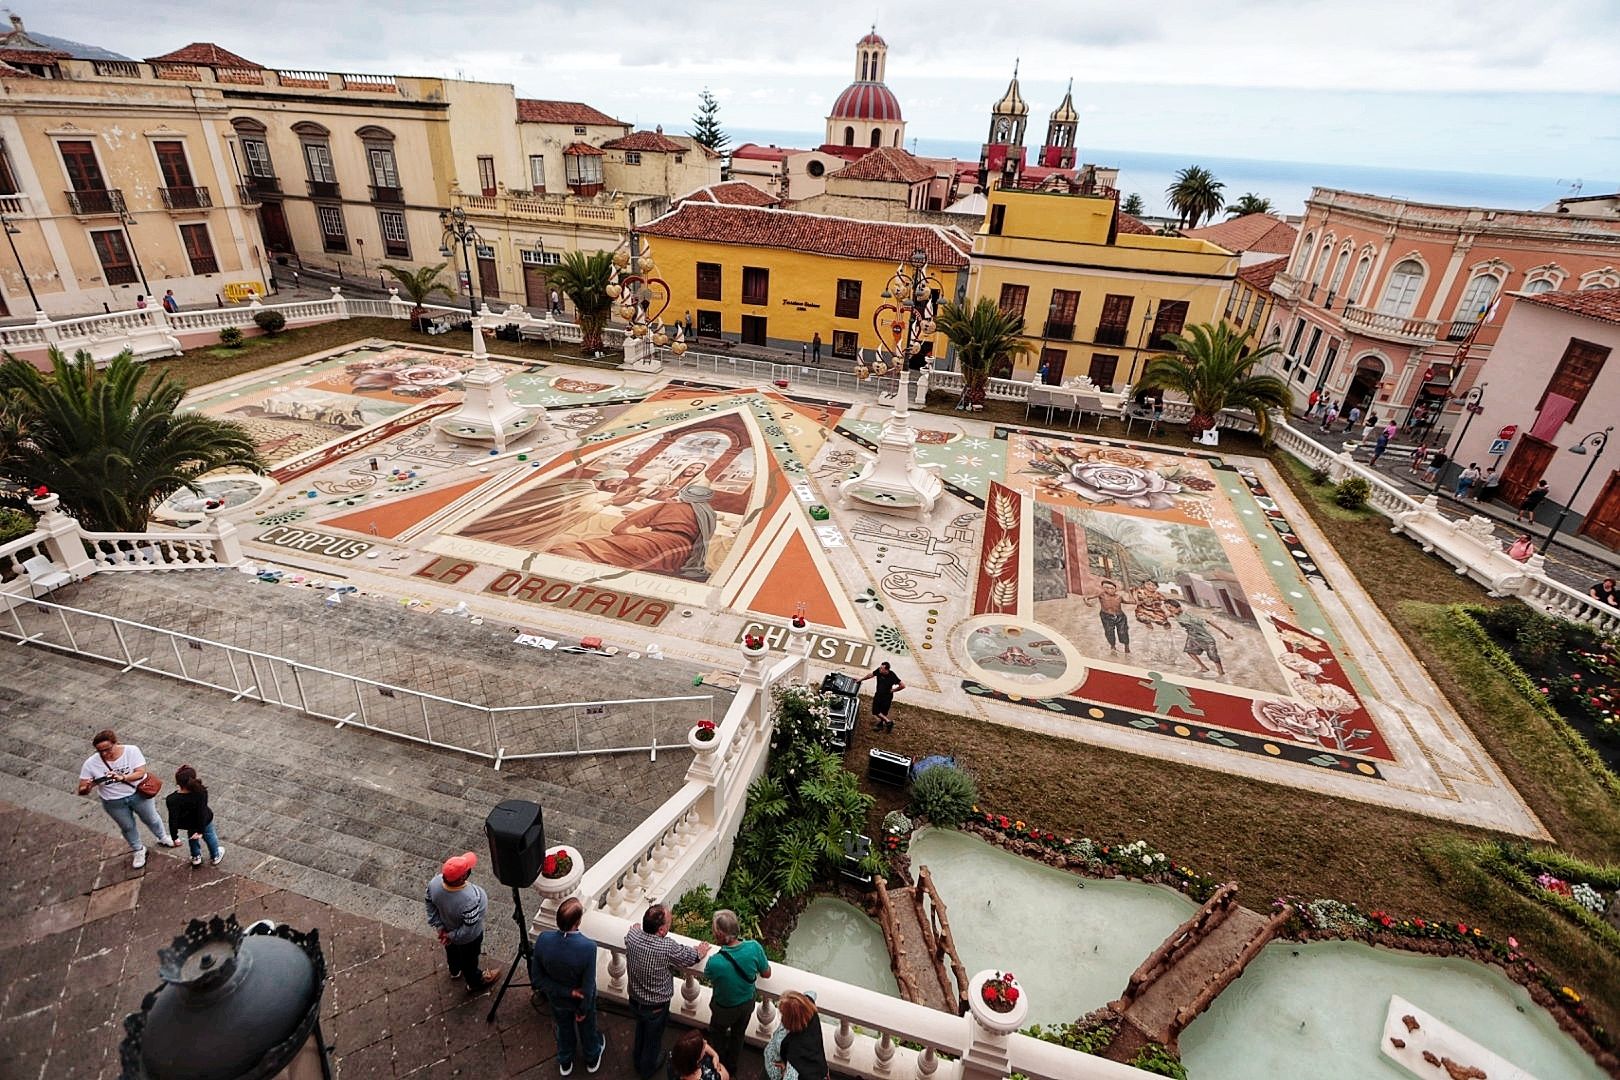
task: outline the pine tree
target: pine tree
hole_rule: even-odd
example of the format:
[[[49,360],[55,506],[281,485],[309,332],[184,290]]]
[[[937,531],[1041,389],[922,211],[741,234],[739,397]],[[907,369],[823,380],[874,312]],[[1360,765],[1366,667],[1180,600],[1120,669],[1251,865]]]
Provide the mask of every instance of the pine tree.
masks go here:
[[[1140,194],[1132,193],[1127,195],[1120,207],[1123,212],[1136,216],[1144,214],[1144,203]]]
[[[693,128],[688,134],[699,143],[718,153],[722,152],[730,141],[729,137],[722,129],[718,121],[719,105],[717,100],[707,87],[700,92],[700,108],[692,119]]]

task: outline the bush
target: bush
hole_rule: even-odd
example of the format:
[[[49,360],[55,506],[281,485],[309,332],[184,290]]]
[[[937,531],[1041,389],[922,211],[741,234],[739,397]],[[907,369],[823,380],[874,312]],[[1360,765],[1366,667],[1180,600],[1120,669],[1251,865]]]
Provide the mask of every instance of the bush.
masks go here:
[[[1330,479],[1330,473],[1325,467],[1317,466],[1311,469],[1309,473],[1309,479],[1311,484],[1317,486],[1322,486],[1328,483]]]
[[[1531,612],[1517,633],[1516,650],[1535,665],[1545,664],[1555,652],[1561,651],[1564,645],[1564,627],[1559,621],[1538,612]]]
[[[242,330],[236,327],[225,327],[219,332],[220,344],[228,348],[241,348],[244,342],[244,338]]]
[[[1188,1075],[1184,1066],[1164,1047],[1156,1043],[1149,1042],[1142,1047],[1130,1064],[1135,1068],[1151,1074],[1174,1078],[1174,1080],[1187,1080]]]
[[[1538,614],[1524,603],[1515,601],[1488,607],[1471,607],[1466,610],[1479,623],[1494,634],[1510,641],[1516,638],[1533,616]]]
[[[911,789],[912,807],[915,813],[925,816],[934,825],[946,828],[956,828],[971,815],[978,798],[976,784],[970,775],[956,767],[940,765],[925,771],[913,781]]]
[[[14,508],[0,508],[0,545],[32,533],[35,528],[34,520],[27,514]]]
[[[1371,490],[1369,482],[1363,477],[1349,477],[1336,486],[1333,499],[1341,507],[1354,510],[1361,509],[1366,506]]]
[[[254,323],[267,335],[274,335],[284,329],[286,322],[285,318],[281,312],[269,309],[265,309],[254,313]]]

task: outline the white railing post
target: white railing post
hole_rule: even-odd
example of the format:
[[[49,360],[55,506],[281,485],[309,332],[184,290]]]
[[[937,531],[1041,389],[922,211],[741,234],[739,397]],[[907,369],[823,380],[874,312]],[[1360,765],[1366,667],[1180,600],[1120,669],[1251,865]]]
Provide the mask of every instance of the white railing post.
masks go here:
[[[1007,1012],[996,1012],[984,1001],[983,985],[999,973],[982,970],[970,979],[968,996],[969,1014],[962,1020],[967,1026],[966,1048],[961,1059],[961,1080],[1002,1080],[1012,1071],[1008,1036],[1023,1026],[1028,1014],[1028,998],[1022,993]]]
[[[398,289],[391,287],[389,291],[389,298],[388,302],[392,318],[408,319],[411,306],[399,297]]]
[[[85,577],[94,572],[95,560],[85,545],[79,523],[59,510],[60,497],[53,493],[40,498],[29,498],[29,505],[41,515],[37,529],[46,535],[44,546],[53,564],[66,571],[76,579]]]
[[[34,327],[40,329],[46,341],[53,344],[59,343],[60,339],[57,331],[53,323],[44,310],[36,310]]]
[[[242,562],[243,558],[238,531],[234,525],[223,517],[223,505],[214,507],[205,507],[204,513],[208,521],[207,531],[212,549],[214,561],[218,566],[236,566]]]
[[[546,853],[548,857],[564,852],[573,862],[569,873],[558,878],[551,879],[541,876],[536,878],[533,888],[540,898],[540,904],[533,919],[532,929],[536,932],[557,928],[557,910],[565,900],[578,894],[585,867],[581,853],[575,848],[568,845],[559,845],[548,848]]]

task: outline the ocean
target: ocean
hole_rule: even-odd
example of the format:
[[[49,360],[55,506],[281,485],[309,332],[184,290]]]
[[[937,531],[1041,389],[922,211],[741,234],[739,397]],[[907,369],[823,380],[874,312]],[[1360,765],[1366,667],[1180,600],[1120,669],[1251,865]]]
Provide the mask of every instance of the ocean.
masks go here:
[[[1538,209],[1572,192],[1573,179],[1378,167],[1363,165],[1284,161],[1080,147],[1080,162],[1119,168],[1119,190],[1142,195],[1148,215],[1168,214],[1163,195],[1178,170],[1194,163],[1211,170],[1223,185],[1228,202],[1249,191],[1270,199],[1277,213],[1300,214],[1313,186],[1321,186],[1448,205],[1469,205],[1500,209]],[[819,145],[822,136],[817,133],[737,129],[729,132],[733,145],[749,142],[806,148]],[[918,138],[913,151],[921,155],[977,160],[981,146],[967,141]],[[1585,180],[1582,191],[1588,195],[1620,190],[1620,180]]]

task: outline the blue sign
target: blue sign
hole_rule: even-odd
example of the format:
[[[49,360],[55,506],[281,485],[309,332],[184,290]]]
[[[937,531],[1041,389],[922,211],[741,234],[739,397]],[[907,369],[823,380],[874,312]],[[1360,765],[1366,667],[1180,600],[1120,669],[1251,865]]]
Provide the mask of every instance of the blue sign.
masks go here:
[[[1504,439],[1496,439],[1492,441],[1489,452],[1492,455],[1499,456],[1506,453],[1509,446],[1510,440]]]

